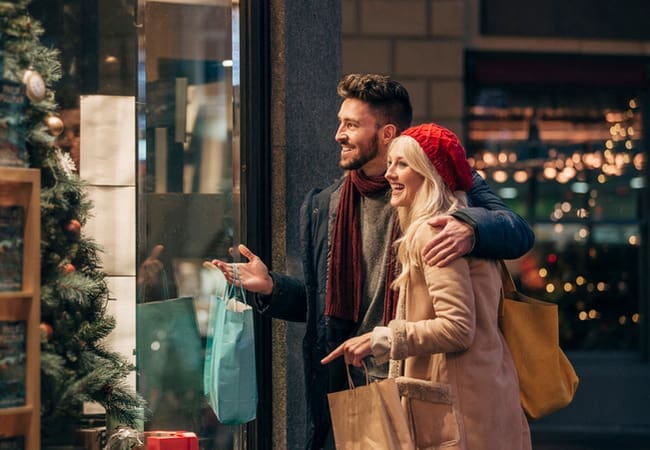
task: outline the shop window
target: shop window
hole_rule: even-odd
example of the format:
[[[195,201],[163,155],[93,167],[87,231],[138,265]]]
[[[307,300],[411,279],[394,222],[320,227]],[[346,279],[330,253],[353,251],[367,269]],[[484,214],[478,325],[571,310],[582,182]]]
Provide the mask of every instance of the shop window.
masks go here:
[[[92,230],[102,250],[101,264],[111,284],[111,296],[105,310],[116,319],[118,329],[108,347],[138,364],[136,374],[130,379],[148,403],[143,425],[145,430],[182,430],[197,433],[200,448],[234,448],[247,430],[220,425],[203,394],[203,363],[210,296],[225,282],[219,273],[203,268],[203,263],[214,258],[230,259],[229,248],[240,239],[240,190],[239,0],[92,0],[33,0],[29,12],[43,24],[42,44],[60,51],[61,79],[53,88],[64,130],[56,141],[66,155],[66,168],[89,184],[95,208],[91,213],[97,224]],[[156,353],[158,344],[176,330],[165,327],[165,318],[146,322],[136,306],[182,297],[191,298],[190,313],[174,355]],[[115,427],[97,404],[84,404],[84,418]],[[143,346],[139,338],[147,333],[160,339]]]
[[[214,258],[227,259],[239,229],[239,178],[233,174],[239,173],[238,44],[238,6],[229,1],[212,0],[197,2],[146,1],[141,9],[140,20],[142,25],[138,69],[139,84],[138,219],[138,269],[141,280],[145,278],[154,259],[165,267],[152,281],[138,287],[138,302],[142,304],[182,297],[192,297],[197,326],[176,343],[179,357],[162,366],[154,357],[148,359],[149,347],[145,334],[153,328],[164,334],[172,332],[176,322],[170,320],[169,324],[142,322],[148,318],[142,315],[137,326],[146,328],[142,342],[136,342],[140,358],[138,388],[149,403],[152,414],[145,424],[145,430],[190,430],[198,435],[202,448],[232,448],[232,430],[219,424],[203,393],[203,364],[210,296],[225,285],[221,273],[203,267],[203,263]]]
[[[560,311],[560,337],[562,346],[569,350],[639,350],[642,322],[640,313],[643,308],[639,285],[645,275],[640,272],[643,212],[641,199],[646,187],[645,171],[647,153],[643,146],[643,89],[631,83],[617,86],[615,77],[606,84],[593,85],[577,82],[584,75],[584,80],[606,79],[604,74],[578,74],[552,60],[535,59],[537,73],[515,70],[526,65],[514,56],[509,66],[506,57],[496,64],[487,56],[470,56],[467,98],[467,151],[473,165],[495,191],[533,226],[537,241],[532,251],[512,264],[517,280],[523,291],[557,303]],[[489,68],[499,66],[498,72],[508,76],[500,76]]]

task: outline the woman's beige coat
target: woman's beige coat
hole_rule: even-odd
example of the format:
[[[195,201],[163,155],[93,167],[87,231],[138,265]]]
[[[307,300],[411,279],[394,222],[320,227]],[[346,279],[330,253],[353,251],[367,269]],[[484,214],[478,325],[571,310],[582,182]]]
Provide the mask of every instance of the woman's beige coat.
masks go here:
[[[396,319],[389,324],[393,337],[391,347],[391,376],[395,376],[407,410],[417,449],[474,450],[531,450],[529,427],[520,404],[517,377],[511,356],[505,341],[498,328],[498,311],[501,281],[497,262],[473,258],[460,258],[443,268],[431,267],[420,261],[419,266],[411,270],[408,287],[401,289]],[[419,250],[434,237],[435,231],[425,223],[417,230],[416,240]]]

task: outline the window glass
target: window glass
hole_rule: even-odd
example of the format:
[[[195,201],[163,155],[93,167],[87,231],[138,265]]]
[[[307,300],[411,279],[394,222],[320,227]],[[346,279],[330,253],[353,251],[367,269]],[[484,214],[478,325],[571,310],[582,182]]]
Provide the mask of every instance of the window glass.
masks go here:
[[[28,11],[43,24],[42,44],[60,50],[61,78],[54,90],[65,129],[56,142],[70,157],[70,169],[92,186],[96,208],[92,213],[105,227],[97,227],[103,267],[111,283],[111,295],[106,310],[119,323],[107,346],[137,362],[136,388],[147,402],[144,430],[183,430],[197,433],[200,448],[231,448],[244,430],[222,426],[206,402],[203,390],[203,367],[210,296],[223,288],[224,280],[220,273],[204,268],[203,263],[214,258],[230,259],[229,249],[240,234],[239,144],[240,140],[239,95],[239,0],[33,0]],[[98,405],[90,405],[94,410],[86,414],[107,418]],[[175,348],[162,352],[168,342]]]
[[[512,264],[513,274],[524,292],[555,302],[559,305],[561,345],[567,349],[600,350],[638,349],[639,344],[639,306],[640,201],[645,182],[643,175],[647,156],[642,146],[642,106],[639,91],[631,87],[608,88],[581,86],[500,84],[496,83],[475,83],[468,88],[468,129],[467,150],[473,165],[499,195],[534,227],[536,243],[532,251]]]
[[[201,1],[147,1],[140,7],[140,40],[138,70],[139,91],[138,212],[138,279],[147,281],[138,286],[139,316],[138,320],[139,390],[149,403],[152,414],[145,423],[145,430],[190,430],[200,436],[202,448],[232,448],[232,430],[219,424],[203,394],[203,362],[211,294],[223,289],[223,279],[219,273],[204,267],[203,263],[214,258],[227,259],[239,226],[237,214],[239,194],[238,177],[232,177],[238,170],[238,103],[238,65],[236,48],[238,43],[237,10],[231,1],[205,0]],[[178,315],[189,314],[183,307],[163,319],[156,313],[140,314],[147,308],[157,308],[158,301],[165,303],[178,298],[192,298],[195,322],[178,322]],[[177,356],[167,354],[167,364],[161,365],[156,343],[161,344],[184,326],[189,327],[179,338]]]

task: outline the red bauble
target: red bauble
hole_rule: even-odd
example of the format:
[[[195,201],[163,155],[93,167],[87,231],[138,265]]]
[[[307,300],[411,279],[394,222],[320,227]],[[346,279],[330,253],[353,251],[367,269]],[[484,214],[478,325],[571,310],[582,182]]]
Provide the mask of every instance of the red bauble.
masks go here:
[[[71,233],[78,234],[80,233],[81,225],[79,221],[75,219],[71,219],[66,225],[66,230],[70,232]]]
[[[69,274],[75,272],[76,269],[74,265],[70,263],[65,263],[61,268],[62,272],[66,274]]]
[[[41,331],[41,336],[45,337],[48,341],[52,339],[53,335],[53,328],[50,324],[43,322],[39,324],[40,333]]]

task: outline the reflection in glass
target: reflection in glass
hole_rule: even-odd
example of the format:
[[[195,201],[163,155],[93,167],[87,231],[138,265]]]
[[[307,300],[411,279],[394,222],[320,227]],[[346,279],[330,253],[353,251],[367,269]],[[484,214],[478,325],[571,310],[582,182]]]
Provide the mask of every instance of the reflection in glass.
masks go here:
[[[145,303],[182,297],[192,297],[200,349],[194,357],[200,369],[176,368],[138,367],[140,392],[150,401],[152,416],[145,422],[145,429],[182,429],[195,432],[200,438],[202,448],[232,448],[231,431],[219,424],[203,395],[202,376],[203,356],[209,300],[217,285],[216,274],[202,267],[203,261],[215,258],[229,259],[228,251],[239,228],[237,179],[232,175],[238,173],[238,122],[236,104],[238,30],[233,28],[238,17],[231,3],[220,0],[207,0],[199,2],[146,1],[140,7],[139,89],[138,222],[138,302]],[[166,335],[163,321],[145,324],[139,320],[137,327],[158,327],[161,334]],[[178,379],[186,371],[189,382]],[[138,351],[149,351],[139,341]]]

